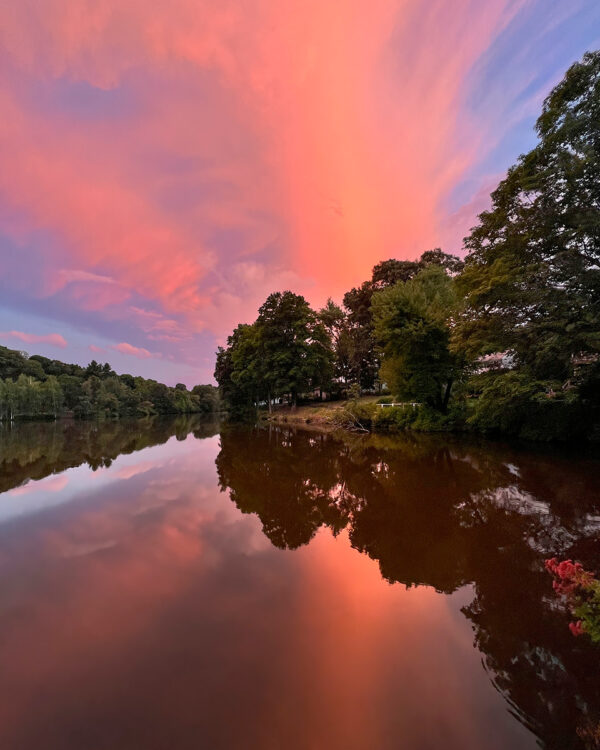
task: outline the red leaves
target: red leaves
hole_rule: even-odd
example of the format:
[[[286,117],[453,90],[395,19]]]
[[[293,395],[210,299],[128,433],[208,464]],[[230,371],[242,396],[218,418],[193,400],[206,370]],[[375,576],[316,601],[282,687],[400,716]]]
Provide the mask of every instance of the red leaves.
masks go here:
[[[582,620],[577,620],[577,621],[569,623],[569,628],[572,634],[577,637],[581,635],[585,632],[583,626]]]
[[[580,563],[569,560],[558,562],[557,557],[545,560],[545,569],[554,577],[553,588],[557,595],[564,597],[572,613],[580,602],[580,595],[586,591],[594,581],[594,575],[590,572],[586,571]],[[569,629],[574,636],[579,636],[585,632],[585,626],[581,619],[569,623]]]

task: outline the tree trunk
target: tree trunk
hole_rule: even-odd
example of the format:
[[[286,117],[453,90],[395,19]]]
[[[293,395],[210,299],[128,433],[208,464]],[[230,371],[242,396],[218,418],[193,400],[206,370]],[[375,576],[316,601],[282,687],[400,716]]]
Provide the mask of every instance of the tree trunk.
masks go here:
[[[453,383],[453,379],[450,377],[446,384],[445,392],[442,405],[442,410],[445,414],[447,412],[449,400],[450,399],[451,391]]]

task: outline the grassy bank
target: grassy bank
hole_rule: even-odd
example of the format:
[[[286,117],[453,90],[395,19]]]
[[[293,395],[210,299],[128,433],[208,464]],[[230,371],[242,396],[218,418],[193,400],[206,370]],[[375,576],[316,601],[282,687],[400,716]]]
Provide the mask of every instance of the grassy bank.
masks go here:
[[[409,404],[397,405],[382,405],[378,396],[368,396],[353,400],[306,405],[293,409],[286,407],[277,410],[270,414],[262,411],[260,419],[278,423],[301,424],[343,429],[359,432],[398,433],[408,431],[425,433],[444,432],[469,432],[482,435],[546,442],[573,440],[578,441],[598,441],[600,437],[597,430],[591,428],[595,418],[591,413],[585,414],[578,403],[546,398],[522,398],[517,405],[511,402],[508,407],[501,397],[494,399],[483,398],[455,401],[445,414],[424,405]]]
[[[278,423],[313,425],[330,428],[339,428],[362,432],[399,432],[409,429],[422,432],[437,432],[458,429],[459,425],[453,414],[441,415],[425,407],[408,404],[401,406],[381,405],[380,401],[391,401],[391,398],[383,399],[378,396],[364,396],[358,399],[312,404],[293,408],[286,406],[275,410],[270,414],[264,410],[260,415],[261,420]]]
[[[310,424],[331,427],[341,427],[348,416],[354,412],[357,404],[362,409],[375,409],[381,407],[375,406],[379,396],[365,396],[356,401],[342,401],[326,402],[301,406],[294,408],[287,406],[277,408],[270,414],[266,411],[261,411],[260,416],[262,420],[279,423],[302,424]]]

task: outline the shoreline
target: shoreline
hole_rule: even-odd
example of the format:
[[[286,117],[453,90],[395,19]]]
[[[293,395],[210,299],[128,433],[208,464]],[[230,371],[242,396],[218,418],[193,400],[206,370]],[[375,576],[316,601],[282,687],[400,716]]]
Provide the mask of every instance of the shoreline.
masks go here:
[[[309,404],[295,407],[287,407],[276,409],[270,413],[266,411],[260,411],[258,417],[259,422],[265,422],[281,424],[322,426],[334,429],[345,429],[340,421],[343,415],[348,412],[348,405],[357,403],[361,406],[375,405],[380,395],[362,397],[356,403],[349,400],[321,402],[317,404]]]
[[[316,427],[329,431],[340,430],[349,433],[388,435],[417,434],[442,434],[458,436],[468,436],[490,440],[516,440],[530,445],[579,446],[599,447],[600,435],[576,439],[569,437],[562,438],[550,435],[543,437],[532,437],[528,435],[497,432],[484,432],[476,429],[467,422],[468,412],[456,416],[437,414],[438,420],[423,419],[396,422],[394,416],[408,407],[377,407],[380,396],[367,396],[355,401],[324,402],[299,406],[294,409],[287,407],[275,410],[271,413],[261,410],[258,414],[258,423]]]

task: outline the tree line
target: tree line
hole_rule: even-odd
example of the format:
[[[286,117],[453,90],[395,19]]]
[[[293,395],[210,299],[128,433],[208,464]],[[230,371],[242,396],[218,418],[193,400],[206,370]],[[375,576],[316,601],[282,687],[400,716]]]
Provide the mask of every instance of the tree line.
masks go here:
[[[599,432],[600,400],[600,52],[592,52],[571,67],[547,98],[536,124],[537,146],[519,158],[491,195],[491,209],[482,213],[464,243],[464,260],[434,248],[415,261],[388,259],[374,266],[370,279],[344,294],[341,305],[330,299],[322,310],[313,310],[304,298],[289,291],[270,294],[252,325],[239,325],[217,353],[215,375],[222,396],[232,415],[246,414],[284,400],[295,405],[299,398],[325,393],[334,397],[354,392],[377,392],[385,385],[395,399],[419,403],[419,410],[382,410],[381,425],[406,427],[412,419],[434,428],[463,427],[535,438],[585,436]],[[365,420],[378,421],[374,411]]]
[[[218,408],[218,390],[212,385],[198,385],[189,390],[183,383],[170,387],[151,379],[124,374],[117,375],[108,363],[101,364],[93,360],[86,368],[37,355],[29,356],[23,352],[0,346],[0,420],[8,421],[27,418],[42,418],[55,419],[67,415],[82,419],[193,413],[210,414]]]

